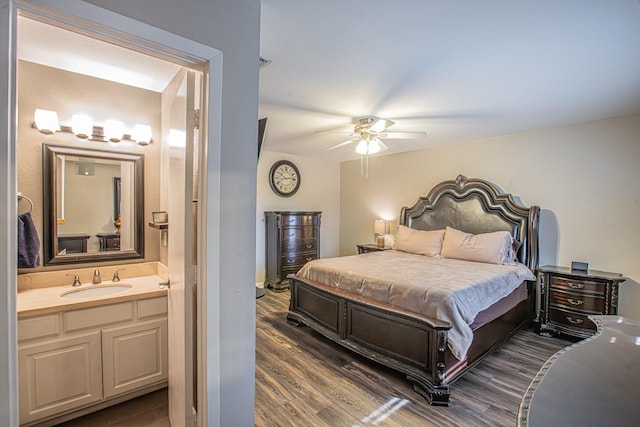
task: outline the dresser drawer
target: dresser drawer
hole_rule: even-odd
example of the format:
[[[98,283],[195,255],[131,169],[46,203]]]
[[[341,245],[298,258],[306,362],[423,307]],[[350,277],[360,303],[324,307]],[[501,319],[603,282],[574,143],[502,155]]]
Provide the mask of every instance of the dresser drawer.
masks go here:
[[[282,252],[284,257],[286,254],[295,253],[299,253],[308,252],[312,253],[316,252],[317,248],[317,241],[313,240],[309,241],[291,241],[283,242],[282,247]]]
[[[605,304],[604,297],[599,295],[587,295],[579,293],[559,291],[561,290],[552,289],[550,296],[550,304],[563,306],[575,310],[582,311],[589,314],[601,314],[605,313]]]
[[[283,242],[290,242],[302,240],[316,240],[316,227],[286,227],[282,229],[282,238]]]
[[[556,288],[576,291],[577,290],[583,292],[588,292],[600,294],[604,294],[604,289],[605,287],[603,283],[599,282],[583,280],[573,280],[568,278],[552,276],[550,280],[550,286]]]
[[[300,215],[282,214],[280,218],[281,226],[285,227],[288,226],[312,226],[317,225],[317,221],[318,217],[317,215]]]
[[[595,324],[588,318],[586,314],[580,314],[556,308],[550,308],[549,313],[549,320],[558,324],[567,326],[573,328],[579,328],[583,329],[596,330]]]
[[[301,267],[308,262],[318,258],[317,257],[316,254],[297,254],[289,256],[283,256],[282,261],[282,267],[283,269],[292,267],[297,266]]]

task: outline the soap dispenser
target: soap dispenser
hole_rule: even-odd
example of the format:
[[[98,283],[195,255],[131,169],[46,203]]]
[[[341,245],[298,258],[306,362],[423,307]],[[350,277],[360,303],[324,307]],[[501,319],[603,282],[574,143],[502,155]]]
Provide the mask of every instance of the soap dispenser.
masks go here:
[[[95,269],[92,281],[93,284],[100,284],[101,282],[101,278],[100,273],[98,269]]]

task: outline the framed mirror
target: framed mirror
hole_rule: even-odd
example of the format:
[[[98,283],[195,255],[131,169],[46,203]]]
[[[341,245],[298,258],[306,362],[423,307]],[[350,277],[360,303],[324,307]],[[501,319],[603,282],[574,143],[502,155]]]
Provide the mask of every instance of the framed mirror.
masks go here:
[[[144,155],[43,144],[43,198],[44,213],[43,241],[44,265],[53,265],[144,258]]]

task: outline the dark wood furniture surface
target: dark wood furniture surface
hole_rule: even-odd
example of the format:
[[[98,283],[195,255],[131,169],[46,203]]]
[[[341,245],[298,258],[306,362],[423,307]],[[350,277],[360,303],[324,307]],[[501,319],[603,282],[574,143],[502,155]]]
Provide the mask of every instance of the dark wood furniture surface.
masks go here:
[[[67,234],[65,235],[58,235],[58,253],[66,250],[66,254],[81,253],[87,253],[87,242],[90,237],[88,234]]]
[[[357,244],[358,255],[359,254],[380,251],[388,250],[393,249],[389,246],[380,247],[375,243],[371,243],[367,244]]]
[[[447,335],[451,325],[445,322],[316,282],[293,276],[291,280],[291,298],[287,321],[295,325],[306,325],[335,342],[368,358],[405,374],[415,390],[434,405],[449,405],[450,384],[523,326],[532,320],[534,311],[533,284],[528,282],[529,298],[493,321],[475,330],[473,342],[467,354],[466,364],[458,362],[447,348]],[[427,196],[419,198],[416,204],[401,211],[400,224],[420,230],[443,230],[447,225],[474,234],[503,230],[510,231],[521,244],[517,258],[533,271],[537,268],[539,207],[535,206],[527,208],[518,206],[511,195],[504,194],[495,186],[487,181],[459,176],[456,180],[444,181],[433,188]]]
[[[640,374],[640,322],[617,316],[588,316],[597,327],[597,332],[592,336],[560,351],[550,358],[541,369],[525,393],[520,406],[517,425],[521,427],[590,426],[640,426],[640,388],[636,385]]]
[[[115,233],[98,233],[97,235],[99,242],[99,251],[116,251],[120,250],[120,235]]]
[[[616,315],[618,311],[618,284],[625,280],[621,274],[594,270],[584,271],[555,266],[545,266],[538,269],[538,274],[542,299],[539,328],[540,334],[564,333],[581,339],[595,334],[596,326],[587,316],[592,315]]]
[[[289,288],[288,275],[296,273],[305,263],[320,257],[320,234],[321,212],[306,212],[266,211],[265,216],[265,229],[266,233],[265,246],[266,268],[265,287],[271,288],[275,291],[283,291]]]

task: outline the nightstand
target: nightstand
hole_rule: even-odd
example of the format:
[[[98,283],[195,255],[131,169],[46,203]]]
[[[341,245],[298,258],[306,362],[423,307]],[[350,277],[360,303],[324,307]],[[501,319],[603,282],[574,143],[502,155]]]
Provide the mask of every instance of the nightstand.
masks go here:
[[[357,244],[358,254],[360,254],[372,252],[383,251],[392,249],[393,248],[389,246],[379,247],[374,243],[370,243],[368,244]]]
[[[568,268],[553,266],[544,266],[537,270],[541,294],[541,307],[539,329],[540,334],[563,333],[580,338],[591,337],[596,331],[596,325],[587,317],[591,315],[616,315],[618,310],[618,284],[625,280],[621,274],[592,270],[586,271],[572,270]]]

